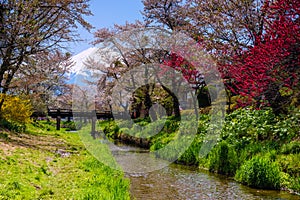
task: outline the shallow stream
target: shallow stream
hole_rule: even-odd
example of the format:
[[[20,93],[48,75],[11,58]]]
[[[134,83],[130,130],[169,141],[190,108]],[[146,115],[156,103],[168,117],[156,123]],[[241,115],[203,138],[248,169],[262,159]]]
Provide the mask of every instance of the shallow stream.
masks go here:
[[[261,190],[249,188],[238,183],[233,180],[198,169],[194,167],[184,166],[176,164],[172,164],[168,165],[164,160],[157,159],[149,154],[146,150],[135,147],[117,144],[119,145],[117,146],[110,147],[116,159],[123,168],[127,171],[126,176],[131,180],[131,193],[134,198],[138,200],[162,200],[191,199],[195,199],[199,200],[203,199],[220,200],[242,199],[249,200],[259,199],[278,200],[299,200],[300,196],[289,194],[288,192],[268,190]],[[150,165],[154,165],[162,169],[151,171]],[[135,169],[141,169],[140,171]],[[143,171],[149,171],[144,173]]]

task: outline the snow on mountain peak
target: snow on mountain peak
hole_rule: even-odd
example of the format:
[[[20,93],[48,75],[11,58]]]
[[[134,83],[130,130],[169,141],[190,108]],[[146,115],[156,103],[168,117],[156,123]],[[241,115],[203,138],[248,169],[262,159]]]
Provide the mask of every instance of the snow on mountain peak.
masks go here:
[[[71,59],[74,63],[74,64],[71,68],[70,72],[71,74],[75,73],[76,74],[81,72],[85,67],[84,62],[90,57],[94,57],[98,49],[99,48],[93,47],[91,47],[72,57]]]

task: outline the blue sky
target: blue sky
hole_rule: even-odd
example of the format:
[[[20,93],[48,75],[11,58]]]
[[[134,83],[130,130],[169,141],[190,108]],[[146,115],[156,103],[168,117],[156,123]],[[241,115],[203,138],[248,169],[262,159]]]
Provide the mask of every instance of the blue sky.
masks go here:
[[[143,4],[142,4],[141,0],[90,0],[90,8],[94,16],[86,17],[86,20],[92,24],[96,28],[91,32],[95,32],[97,29],[105,27],[111,27],[115,24],[125,24],[126,21],[130,22],[134,22],[136,20],[142,20],[142,16],[140,12],[143,8]],[[93,46],[89,44],[93,39],[93,34],[89,33],[80,27],[79,26],[78,32],[81,38],[85,40],[84,42],[70,44],[69,49],[71,53],[75,55],[88,48]]]

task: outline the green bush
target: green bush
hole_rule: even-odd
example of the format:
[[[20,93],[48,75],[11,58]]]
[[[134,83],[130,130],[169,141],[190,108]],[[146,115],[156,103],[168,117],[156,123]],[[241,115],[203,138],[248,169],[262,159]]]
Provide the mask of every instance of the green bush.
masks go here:
[[[237,169],[238,165],[238,159],[235,151],[233,147],[229,146],[225,141],[223,141],[217,145],[211,152],[209,155],[209,171],[214,172],[221,174],[228,175],[234,175]]]
[[[172,133],[177,131],[180,125],[180,122],[174,117],[168,117],[166,121],[165,120],[164,131],[167,133]]]
[[[299,177],[300,177],[300,154],[291,154],[287,155],[279,155],[277,161],[280,165],[283,172],[287,173],[292,176]]]
[[[279,166],[276,162],[272,162],[269,158],[259,157],[260,156],[255,156],[250,160],[244,163],[237,172],[235,176],[235,179],[240,182],[251,187],[265,189],[279,189],[280,187],[280,170]]]
[[[289,141],[298,136],[299,134],[300,128],[299,123],[300,125],[300,110],[299,108],[295,108],[291,110],[290,110],[289,114],[285,115],[281,115],[278,119],[277,123],[273,125],[273,127],[274,135],[281,140],[284,140]]]
[[[188,165],[197,165],[199,162],[200,161],[199,154],[200,148],[201,150],[202,141],[200,141],[200,137],[198,134],[187,150],[181,155],[177,161],[178,163],[182,163]]]
[[[77,130],[76,127],[76,125],[74,121],[63,121],[62,124],[62,128],[65,128],[67,132],[68,131],[72,131]]]
[[[26,128],[25,124],[21,124],[13,121],[9,121],[5,119],[0,119],[0,127],[5,128],[3,129],[7,129],[14,132],[19,133],[24,132]]]
[[[151,121],[150,117],[147,117],[143,118],[138,118],[133,120],[135,124],[136,123],[139,124],[141,126],[145,126],[150,123],[151,123]]]
[[[235,144],[235,148],[238,153],[239,165],[242,165],[245,161],[249,160],[253,157],[257,155],[263,155],[268,154],[272,160],[273,153],[274,154],[276,154],[278,153],[279,145],[277,142],[273,141],[265,141],[261,142],[250,142],[252,143],[242,145],[242,143]]]
[[[274,113],[270,109],[262,110],[255,110],[239,109],[230,114],[226,116],[225,123],[222,132],[222,138],[225,139],[230,140],[230,143],[240,142],[245,143],[249,142],[250,140],[255,141],[270,139],[272,136],[273,131],[272,130],[273,126],[276,122]]]
[[[292,182],[290,188],[291,189],[295,191],[299,194],[300,192],[300,177],[298,177],[294,179],[290,182]]]
[[[120,132],[119,131],[119,128],[115,121],[108,121],[110,122],[106,123],[103,129],[103,131],[107,137],[112,138],[114,138],[116,133]]]
[[[293,142],[286,144],[284,144],[281,148],[281,153],[284,154],[296,154],[300,153],[300,142],[296,141],[293,141]]]

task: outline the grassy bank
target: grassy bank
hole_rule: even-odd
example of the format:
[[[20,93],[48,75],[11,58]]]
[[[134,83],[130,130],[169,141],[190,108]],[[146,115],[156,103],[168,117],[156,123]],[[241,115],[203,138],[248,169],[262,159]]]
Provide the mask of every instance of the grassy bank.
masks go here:
[[[54,127],[46,122],[38,122],[27,125],[26,133],[12,133],[0,128],[0,199],[98,199],[130,199],[129,186],[129,180],[123,178],[123,174],[104,165],[92,156],[84,147],[77,133],[66,132],[66,130],[56,131]]]
[[[137,124],[127,128],[119,128],[114,121],[106,122],[101,122],[107,135],[113,138],[114,135],[129,134],[138,137],[143,136],[149,140],[151,151],[158,151],[163,148],[165,152],[157,154],[161,158],[173,161],[182,149],[182,144],[189,144],[188,148],[179,157],[175,162],[187,165],[195,165],[215,173],[227,175],[244,184],[254,188],[287,190],[300,194],[300,110],[294,109],[287,115],[276,116],[270,109],[262,110],[252,110],[240,109],[226,116],[224,125],[220,133],[220,137],[217,143],[211,151],[204,157],[199,154],[200,150],[204,143],[208,142],[206,137],[208,128],[210,128],[210,116],[202,114],[198,122],[198,129],[195,137],[189,134],[187,130],[192,130],[193,123],[182,124],[172,117],[167,119],[164,123],[164,127],[159,131],[155,130],[155,123],[162,123],[158,122],[147,124],[147,121],[142,121],[138,123],[146,128],[141,129]],[[178,127],[182,125],[185,127],[186,132],[182,131],[179,134]],[[183,141],[192,139],[191,143],[183,143]],[[116,122],[122,126],[127,122]]]

